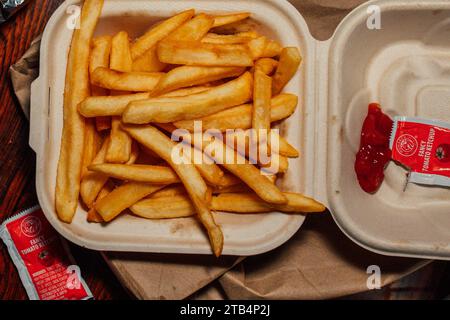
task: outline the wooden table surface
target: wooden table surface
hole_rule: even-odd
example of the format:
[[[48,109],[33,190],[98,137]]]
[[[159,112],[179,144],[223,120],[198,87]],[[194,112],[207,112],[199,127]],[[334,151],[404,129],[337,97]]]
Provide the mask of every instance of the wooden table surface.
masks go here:
[[[9,77],[9,67],[13,64],[25,53],[33,39],[42,33],[47,21],[63,0],[33,0],[10,21],[0,26],[0,144],[1,148],[0,157],[0,222],[19,211],[38,204],[35,189],[35,155],[28,144],[28,135],[29,127],[28,122],[21,110],[13,92]],[[449,263],[434,263],[420,272],[405,279],[404,284],[394,284],[376,294],[362,296],[366,298],[440,298],[449,294],[450,280],[450,272]],[[71,245],[73,255],[80,266],[84,277],[96,299],[122,299],[131,298],[121,286],[104,261],[99,253]],[[0,245],[0,299],[28,299],[15,269],[4,245]]]

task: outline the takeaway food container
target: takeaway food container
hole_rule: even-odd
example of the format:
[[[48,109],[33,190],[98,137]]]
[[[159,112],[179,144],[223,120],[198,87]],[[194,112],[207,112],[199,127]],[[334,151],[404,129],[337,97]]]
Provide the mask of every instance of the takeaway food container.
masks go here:
[[[354,158],[359,145],[359,136],[369,101],[379,101],[389,115],[422,116],[450,121],[450,2],[441,0],[417,1],[386,0],[372,1],[359,7],[343,20],[330,40],[324,42],[315,40],[310,34],[304,19],[290,3],[284,0],[193,0],[187,1],[155,0],[106,0],[97,31],[97,35],[127,30],[132,37],[142,34],[152,23],[189,8],[211,13],[246,11],[252,12],[252,23],[260,32],[278,40],[284,45],[300,47],[304,60],[301,69],[284,91],[299,95],[299,107],[295,114],[281,125],[280,130],[302,153],[300,158],[290,160],[290,170],[279,183],[283,190],[303,193],[324,202],[330,209],[337,224],[347,236],[363,247],[382,254],[425,258],[450,259],[450,189],[411,186],[403,193],[405,170],[393,163],[387,167],[385,183],[375,195],[369,195],[360,190],[353,168]],[[67,27],[71,6],[80,4],[75,0],[68,0],[54,13],[45,30],[41,46],[40,76],[32,85],[32,106],[30,144],[37,154],[36,184],[40,204],[48,219],[58,232],[71,241],[88,248],[99,250],[210,254],[211,250],[205,233],[195,219],[180,219],[165,221],[150,221],[125,214],[108,225],[86,223],[86,211],[80,205],[72,225],[64,224],[57,219],[54,207],[54,192],[62,126],[62,105],[67,55],[73,31]],[[253,255],[269,251],[286,242],[302,225],[305,216],[274,213],[257,215],[215,214],[225,236],[224,255]],[[381,29],[373,28],[367,20],[381,18]]]

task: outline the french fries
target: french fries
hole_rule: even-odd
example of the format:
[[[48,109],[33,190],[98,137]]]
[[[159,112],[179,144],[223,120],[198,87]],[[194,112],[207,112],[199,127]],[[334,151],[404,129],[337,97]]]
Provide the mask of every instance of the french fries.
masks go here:
[[[120,125],[121,121],[120,117],[112,117],[109,143],[107,149],[105,159],[107,162],[116,163],[126,163],[130,157],[132,145],[132,141],[126,132],[123,131]],[[111,54],[110,57],[110,69],[120,72],[130,72],[132,69],[132,58],[128,34],[125,32],[119,32],[112,40]],[[126,91],[111,91],[112,96],[126,93]],[[122,79],[121,80],[120,73],[112,82],[120,83]],[[97,70],[95,70],[91,80],[94,80],[94,76]]]
[[[246,12],[242,12],[244,13],[236,13],[225,15],[215,16],[214,18],[214,22],[213,26],[214,28],[233,23],[240,21],[241,21],[250,17],[250,13]]]
[[[177,195],[169,197],[153,197],[146,199],[142,200],[130,207],[130,210],[136,215],[148,219],[168,219],[188,217],[196,215],[196,210],[192,202],[187,195]]]
[[[177,145],[161,132],[152,126],[138,127],[127,125],[123,128],[139,142],[156,153],[169,164],[175,171],[184,185],[192,201],[201,222],[207,230],[215,255],[220,257],[223,247],[223,236],[221,230],[216,224],[207,204],[208,200],[208,189],[205,183],[195,167],[188,159],[182,158],[182,162],[178,165],[174,160],[172,154],[173,150]]]
[[[253,60],[257,60],[264,55],[268,42],[267,38],[263,36],[251,40],[248,44],[247,44],[253,58]]]
[[[304,196],[300,194],[290,193],[283,193],[289,201],[284,205],[276,205],[268,204],[264,202],[254,194],[248,193],[224,193],[212,197],[211,205],[211,209],[215,211],[249,214],[253,214],[266,213],[276,211],[288,213],[323,213],[326,209],[324,206],[313,199]],[[129,209],[135,214],[146,219],[168,219],[188,217],[195,215],[195,209],[188,197],[181,195],[177,195],[169,198],[151,198],[140,201]],[[164,203],[170,203],[168,206]]]
[[[252,128],[256,130],[256,134],[258,137],[258,131],[261,130],[270,131],[271,123],[271,107],[272,85],[272,79],[259,69],[256,68],[254,78],[254,89],[253,100],[254,100],[252,116]],[[259,147],[267,150],[267,140],[262,141],[260,136],[258,139]]]
[[[122,130],[121,126],[121,122],[120,118],[113,117],[112,122],[109,143],[107,147],[107,151],[105,157],[105,161],[111,163],[123,164],[129,161],[132,148],[132,141],[128,134]]]
[[[279,56],[281,53],[283,48],[282,47],[278,42],[273,40],[269,40],[260,58],[271,58]]]
[[[102,164],[95,164],[90,166],[89,165],[89,170],[103,174],[107,176],[122,180],[130,181],[143,182],[155,184],[170,184],[179,182],[179,178],[173,170],[168,167],[149,165],[140,165]]]
[[[112,38],[112,46],[110,58],[110,68],[117,71],[124,72],[131,72],[132,68],[133,61],[132,60],[130,48],[129,37],[127,33],[122,31],[120,32]]]
[[[224,236],[211,211],[238,213],[263,213],[275,211],[290,213],[321,212],[326,208],[314,200],[299,194],[283,192],[277,185],[278,174],[288,172],[290,158],[299,158],[299,151],[272,127],[273,123],[289,117],[295,112],[298,102],[297,95],[280,93],[295,74],[301,63],[301,56],[297,48],[283,48],[281,44],[256,31],[254,23],[246,12],[215,16],[187,10],[155,25],[134,42],[125,31],[93,38],[94,31],[104,0],[85,0],[81,16],[81,29],[75,31],[69,55],[64,98],[64,125],[57,179],[55,208],[61,221],[72,222],[79,197],[88,211],[86,218],[88,222],[107,224],[122,215],[130,214],[149,219],[197,218],[206,230],[214,255],[221,256],[224,245]],[[255,155],[250,142],[258,142]]]
[[[288,82],[290,81],[297,71],[301,63],[302,59],[300,53],[298,49],[293,47],[288,48],[284,48],[281,53],[280,57],[280,61],[274,76],[273,77],[273,94],[275,95],[279,94]]]
[[[84,142],[84,129],[85,125],[84,120],[81,115],[77,112],[77,107],[79,103],[89,96],[90,91],[89,74],[89,66],[90,44],[95,28],[103,6],[103,0],[86,0],[81,11],[80,21],[81,28],[74,31],[68,59],[66,78],[66,84],[64,96],[64,120],[59,161],[58,165],[55,195],[55,206],[59,219],[70,224],[77,208],[80,189],[80,183],[82,171]]]
[[[163,123],[168,123],[181,120],[194,119],[212,114],[219,111],[247,102],[251,98],[252,94],[253,81],[250,73],[246,72],[240,77],[225,84],[201,93],[185,97],[163,98],[155,98],[139,101],[131,102],[123,114],[122,121],[126,123],[139,124],[143,124],[152,122]]]
[[[160,72],[164,70],[168,65],[160,61],[157,55],[157,48],[158,47],[154,46],[143,54],[134,60],[132,64],[132,71],[137,72]]]
[[[247,129],[247,131],[238,130],[226,135],[225,140],[229,146],[238,150],[244,150],[247,156],[249,151],[251,133]],[[295,158],[299,157],[299,152],[296,148],[289,144],[287,140],[275,132],[271,130],[268,136],[268,146],[271,151],[271,139],[272,137],[277,140],[278,144],[278,148],[277,153],[282,156],[290,158]]]
[[[241,75],[245,72],[245,68],[235,67],[212,67],[214,68],[206,67],[184,66],[173,69],[163,76],[162,76],[158,84],[151,92],[151,97],[159,96],[165,93],[173,91],[182,88],[205,84],[214,81]]]
[[[158,96],[161,97],[184,97],[195,94],[199,93],[204,92],[211,89],[211,87],[206,85],[202,85],[204,86],[197,86],[186,88],[175,90],[165,94]]]
[[[191,41],[175,42],[177,41],[163,41],[158,44],[157,54],[158,53],[159,60],[165,63],[180,65],[203,66],[244,67],[253,66],[253,58],[248,46],[239,44],[214,44]]]
[[[327,210],[324,206],[313,199],[304,196],[300,194],[292,193],[283,193],[288,200],[286,204],[282,205],[269,204],[264,202],[254,194],[236,194],[228,193],[226,194],[221,194],[215,197],[213,197],[211,206],[213,210],[237,213],[259,213],[275,211],[290,213],[319,213]]]
[[[91,208],[93,204],[99,193],[107,181],[108,177],[104,175],[93,172],[87,171],[83,177],[81,181],[80,195],[83,201],[88,208]],[[107,147],[109,143],[109,137],[103,142],[102,146],[92,162],[92,164],[97,164],[104,163],[106,154]]]
[[[252,126],[252,104],[247,104],[238,106],[201,118],[195,120],[201,121],[203,130],[215,129],[224,132],[228,129],[250,129]],[[287,118],[293,114],[297,108],[298,100],[297,96],[290,94],[281,94],[271,99],[270,119],[272,123]],[[193,132],[194,130],[194,120],[187,120],[183,121],[177,121],[173,123],[177,128],[181,128]]]
[[[89,210],[87,216],[87,221],[91,223],[104,223],[104,221],[102,217],[98,213],[95,209],[93,205]],[[105,197],[114,190],[115,186],[112,182],[108,181],[102,189],[98,195],[96,201],[98,201],[104,198]]]
[[[91,164],[101,146],[101,138],[96,129],[96,125],[94,119],[86,119],[85,126],[85,138],[84,145],[83,162],[82,177],[86,175],[87,170],[87,166]]]
[[[264,176],[260,172],[255,166],[250,163],[247,159],[223,142],[207,133],[201,134],[200,135],[193,133],[195,134],[183,135],[184,141],[189,142],[195,146],[202,147],[204,152],[218,163],[219,163],[230,172],[239,178],[252,189],[265,201],[269,203],[282,204],[286,203],[286,199],[278,188],[273,184]],[[216,154],[214,150],[225,150],[222,155]]]
[[[97,86],[108,89],[120,91],[148,92],[154,89],[160,80],[163,74],[161,73],[137,72],[121,72],[106,68],[99,67],[91,74],[91,83]]]
[[[127,182],[114,190],[106,196],[95,203],[94,208],[106,223],[116,218],[121,213],[140,200],[164,187],[164,185],[155,185],[138,182]]]
[[[278,61],[275,60],[270,58],[261,58],[255,62],[255,66],[254,68],[255,70],[259,70],[265,74],[267,75],[271,75],[276,69],[278,66]]]
[[[249,42],[257,37],[258,36],[252,33],[242,33],[235,35],[224,35],[212,33],[207,33],[201,40],[201,42],[205,43],[216,44],[244,44]]]
[[[90,57],[90,66],[89,64],[90,75],[99,67],[109,67],[110,60],[110,56],[112,41],[112,36],[101,36],[103,37],[94,38],[92,42],[92,49]],[[95,119],[96,124],[96,128],[99,132],[110,129],[111,123],[111,119],[108,117],[99,117]],[[105,96],[109,93],[108,90],[92,85],[91,88],[91,96]]]
[[[212,27],[214,23],[214,17],[201,13],[192,19],[186,22],[169,35],[165,40],[176,41],[198,41],[202,39],[208,32]]]
[[[133,61],[139,57],[156,45],[160,41],[162,40],[188,20],[195,14],[195,10],[191,9],[183,12],[171,18],[164,21],[155,27],[151,29],[136,41],[133,45],[131,50]]]
[[[148,99],[151,95],[148,93],[137,93],[135,94],[130,94],[114,96],[110,96],[90,97],[86,98],[79,106],[79,113],[85,117],[92,117],[115,116],[121,116],[130,102]]]

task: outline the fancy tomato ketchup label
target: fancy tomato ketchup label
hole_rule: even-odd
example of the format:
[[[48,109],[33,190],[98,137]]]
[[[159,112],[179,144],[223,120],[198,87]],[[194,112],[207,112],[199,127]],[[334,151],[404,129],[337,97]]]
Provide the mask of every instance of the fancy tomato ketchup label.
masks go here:
[[[31,300],[79,300],[93,298],[91,293],[81,276],[78,267],[73,264],[73,260],[64,241],[52,227],[39,207],[34,207],[8,219],[0,227],[0,236],[6,245],[13,261],[19,272],[20,277],[28,295]]]
[[[392,151],[392,159],[407,167],[410,171],[408,182],[429,185],[446,186],[450,186],[450,124],[438,121],[404,117],[395,117],[390,142],[390,148]]]

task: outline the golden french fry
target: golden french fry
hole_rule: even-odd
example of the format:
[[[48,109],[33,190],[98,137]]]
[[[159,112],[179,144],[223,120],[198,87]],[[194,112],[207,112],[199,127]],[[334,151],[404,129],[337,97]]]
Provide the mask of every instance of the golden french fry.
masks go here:
[[[156,192],[149,197],[153,199],[160,198],[162,198],[173,197],[181,195],[186,195],[187,197],[187,192],[185,188],[182,184],[178,184],[180,185],[173,185],[166,187],[163,189]]]
[[[191,134],[183,135],[183,140],[190,143],[199,148],[203,148],[204,152],[217,163],[221,165],[230,172],[239,178],[252,189],[265,201],[270,203],[283,204],[287,201],[279,189],[273,184],[253,165],[243,156],[238,153],[232,148],[228,146],[222,141],[220,139],[216,139],[208,133],[195,133]],[[223,150],[222,157],[214,151],[216,150]]]
[[[94,38],[92,41],[92,48],[90,58],[90,63],[89,68],[90,74],[91,76],[94,70],[100,67],[108,68],[110,61],[110,56],[112,41],[112,36],[103,36],[102,37]],[[100,117],[95,119],[96,127],[97,131],[99,132],[110,129],[111,125],[111,119],[108,117]],[[94,85],[91,85],[91,96],[105,96],[109,94],[109,91],[103,88],[98,87]]]
[[[158,44],[158,54],[159,60],[165,63],[181,65],[202,66],[242,67],[253,66],[253,58],[247,45],[235,44],[222,45],[205,43],[190,41],[177,42],[173,41],[163,41]]]
[[[132,147],[132,140],[127,133],[122,130],[121,125],[121,121],[120,117],[113,117],[112,120],[110,136],[109,143],[106,154],[105,158],[106,162],[111,163],[116,163],[121,164],[125,163],[129,161]]]
[[[164,94],[157,97],[183,97],[199,93],[204,92],[211,89],[213,87],[205,85],[204,85],[202,86],[197,86],[186,88],[175,90]]]
[[[272,78],[268,76],[260,70],[256,68],[254,78],[253,108],[252,117],[252,128],[256,130],[265,130],[268,135],[271,125],[271,108],[272,86]],[[263,141],[260,141],[267,145],[267,140]]]
[[[157,53],[157,48],[158,47],[154,46],[143,54],[134,60],[133,59],[132,71],[137,72],[160,72],[164,70],[167,66],[167,64],[160,62]]]
[[[252,127],[252,104],[246,104],[244,105],[238,106],[216,113],[215,114],[194,120],[175,121],[174,124],[177,128],[181,128],[193,132],[194,130],[194,121],[201,121],[203,130],[215,129],[224,132],[228,129],[248,129]],[[271,122],[275,122],[286,118],[290,116],[295,112],[298,102],[297,96],[290,94],[281,94],[271,99],[271,113],[270,111]]]
[[[140,150],[138,144],[134,141],[133,141],[131,149],[130,157],[129,160],[124,164],[129,165],[130,165],[135,163],[139,157],[140,153]]]
[[[231,174],[225,174],[222,178],[219,184],[216,185],[219,187],[229,187],[237,185],[241,183],[241,180],[235,176]]]
[[[214,17],[201,13],[192,19],[186,22],[181,26],[171,33],[165,40],[180,41],[198,41],[202,39],[208,32],[212,27],[214,23]]]
[[[265,50],[268,44],[268,40],[266,37],[262,36],[257,38],[253,39],[249,42],[247,44],[251,53],[253,60],[257,60],[264,55]]]
[[[197,213],[198,218],[203,225],[207,231],[209,237],[213,252],[217,258],[222,254],[223,249],[224,237],[221,229],[216,223],[207,203],[200,198],[195,194],[191,195],[190,193],[191,202],[192,201]],[[209,199],[208,203],[211,201]]]
[[[108,177],[104,175],[89,171],[83,176],[81,182],[80,194],[83,201],[88,208],[92,208],[93,204],[99,193],[107,181]],[[92,162],[92,164],[97,164],[104,163],[107,147],[109,143],[109,138],[106,138],[103,143],[102,146]]]
[[[226,78],[235,77],[240,75],[245,72],[245,68],[235,67],[212,67],[190,66],[182,66],[174,69],[162,76],[158,84],[151,92],[151,97],[159,96],[165,93],[182,88],[195,86]]]
[[[264,171],[270,174],[286,173],[288,171],[289,165],[288,158],[280,155],[278,154],[272,154],[269,158],[269,163],[265,164],[260,164]]]
[[[122,125],[123,129],[127,132],[137,141],[145,147],[150,149],[170,165],[175,171],[185,186],[190,189],[189,193],[193,193],[201,198],[206,199],[207,187],[201,176],[195,167],[191,162],[184,154],[179,155],[180,159],[178,159],[180,164],[177,164],[172,157],[173,149],[176,148],[177,144],[153,126],[148,125],[144,126]]]
[[[103,6],[103,0],[86,0],[83,5],[80,18],[81,28],[74,31],[68,59],[64,97],[64,121],[61,142],[61,147],[57,173],[55,196],[55,206],[58,216],[62,221],[70,223],[72,220],[78,204],[83,161],[84,135],[84,129],[85,125],[83,117],[77,113],[77,105],[86,98],[90,94],[89,69],[90,43],[99,17]]]
[[[84,143],[83,162],[82,177],[84,177],[87,172],[87,168],[92,162],[99,150],[101,146],[101,138],[96,129],[95,125],[95,121],[92,119],[86,119],[85,128],[85,139]]]
[[[87,217],[87,221],[91,223],[104,223],[104,221],[100,214],[96,211],[94,207],[91,207],[88,212]],[[108,181],[99,193],[96,200],[97,201],[101,200],[114,190],[115,186],[114,185],[111,181]]]
[[[236,13],[224,15],[215,16],[214,18],[214,22],[213,26],[214,28],[233,23],[246,19],[252,15],[248,12],[245,12],[241,13]]]
[[[273,89],[272,91],[274,95],[279,94],[296,73],[301,63],[302,59],[298,48],[292,47],[284,48],[281,53],[280,58],[279,64],[275,73],[273,77]]]
[[[101,36],[103,37],[94,38],[92,41],[92,48],[90,58],[90,64],[89,68],[91,77],[95,69],[102,67],[108,68],[110,63],[110,55],[112,43],[112,36]],[[111,125],[111,119],[108,117],[100,117],[95,119],[96,127],[97,131],[99,132],[110,129]],[[105,96],[109,94],[109,90],[93,85],[91,85],[91,96]]]
[[[246,72],[240,77],[225,84],[201,93],[185,97],[163,98],[155,98],[139,101],[131,102],[123,114],[122,122],[129,123],[142,124],[151,122],[168,123],[175,121],[200,118],[237,105],[247,102],[252,96],[253,79],[250,73]]]
[[[299,152],[296,148],[289,144],[289,143],[286,139],[279,135],[274,132],[270,132],[272,133],[269,136],[268,145],[270,149],[271,147],[271,139],[272,137],[276,139],[278,139],[278,154],[289,158],[295,158],[299,157],[300,153]]]
[[[193,147],[191,149],[184,145],[184,148],[186,148],[193,159],[198,159],[201,161],[194,161],[194,165],[201,175],[209,184],[214,186],[221,185],[223,182],[224,173],[218,165],[213,162],[213,159],[204,154],[200,149]],[[169,133],[173,133],[172,132],[177,129],[171,124],[160,124],[156,123],[155,125],[159,127]],[[204,161],[208,159],[210,161]],[[173,137],[177,137],[176,135]]]
[[[211,206],[212,210],[239,213],[259,213],[275,211],[290,213],[320,213],[325,211],[326,207],[313,199],[299,194],[285,192],[284,195],[288,200],[287,204],[281,205],[270,204],[263,202],[256,194],[233,194],[231,193],[221,194],[212,198]]]
[[[256,36],[255,38],[256,33],[243,33],[231,35],[226,35],[211,33],[209,33],[201,39],[201,42],[205,43],[216,44],[243,44],[247,43],[256,38]]]
[[[132,62],[130,47],[129,37],[127,33],[122,31],[115,35],[112,39],[111,51],[110,58],[110,65],[109,67],[113,70],[124,72],[128,72],[132,71]]]
[[[196,209],[187,195],[175,195],[177,196],[165,197],[159,197],[155,198],[153,197],[140,201],[134,205],[129,208],[135,215],[148,219],[167,219],[187,217],[196,216]]]
[[[168,19],[159,24],[145,33],[142,37],[138,38],[131,48],[132,58],[135,60],[149,50],[155,46],[158,42],[162,40],[188,20],[192,18],[195,14],[195,10],[191,9],[183,12]]]
[[[91,76],[91,82],[96,86],[113,90],[124,91],[144,92],[148,92],[154,89],[163,75],[163,73],[134,72],[121,72],[106,68],[99,67],[95,70]]]
[[[145,165],[139,165],[135,164],[131,165],[113,164],[97,164],[89,166],[89,170],[103,174],[117,179],[130,181],[143,182],[155,184],[170,184],[179,182],[178,176],[176,174],[171,168],[163,166]]]
[[[112,42],[112,37],[108,35],[107,36],[103,36],[92,39],[92,48],[90,56],[89,71],[91,75],[97,68],[102,67],[108,68],[110,63],[110,57]]]
[[[197,214],[200,220],[206,229],[208,233],[213,250],[217,257],[221,254],[223,246],[223,236],[219,226],[217,226],[211,213],[207,205],[209,194],[207,186],[199,173],[195,167],[185,155],[179,157],[181,161],[177,162],[172,155],[173,151],[177,144],[157,129],[151,126],[140,126],[124,125],[124,129],[135,139],[142,144],[156,153],[172,167],[178,175],[185,187],[196,209]]]
[[[271,75],[276,69],[278,65],[278,61],[275,60],[270,58],[261,58],[261,59],[256,60],[254,69],[262,71],[263,73],[267,75]]]
[[[323,205],[313,199],[294,193],[283,193],[289,201],[284,205],[278,205],[268,204],[262,201],[257,195],[250,193],[225,193],[212,197],[211,210],[218,211],[236,213],[266,213],[274,211],[278,211],[288,213],[322,213],[327,209]],[[145,199],[137,203],[130,208],[133,213],[141,217],[149,219],[168,219],[195,216],[195,209],[188,197],[183,195],[178,195],[173,197],[153,198]]]
[[[118,216],[119,214],[147,196],[163,188],[165,185],[153,185],[140,182],[128,182],[113,190],[113,191],[106,196],[95,203],[94,208],[101,216],[105,222],[109,222]]]
[[[203,161],[200,163],[194,163],[194,165],[206,182],[212,185],[217,185],[221,183],[224,175],[224,173],[217,164],[216,166],[212,159],[210,164]],[[194,160],[197,156],[198,159],[203,159],[200,157],[204,156],[202,151],[194,147],[192,149]]]
[[[236,150],[241,150],[245,151],[246,156],[249,152],[250,140],[251,131],[245,131],[238,130],[227,134],[225,140],[228,145]],[[268,141],[269,151],[271,148],[271,138],[278,139],[278,150],[276,150],[279,155],[284,156],[290,158],[295,158],[299,157],[299,152],[292,146],[287,142],[287,140],[275,132],[271,131],[268,137]]]
[[[279,56],[281,53],[283,48],[282,47],[277,41],[272,40],[268,40],[267,43],[266,47],[263,52],[260,58],[271,58]]]
[[[254,191],[246,185],[242,183],[239,183],[239,184],[226,187],[214,187],[212,193],[215,195],[225,193],[250,193]]]
[[[124,111],[129,103],[135,101],[144,100],[149,98],[149,93],[137,93],[135,94],[130,94],[114,96],[108,96],[90,97],[86,98],[83,102],[81,102],[78,109],[81,115],[85,117],[117,116],[121,116]]]

